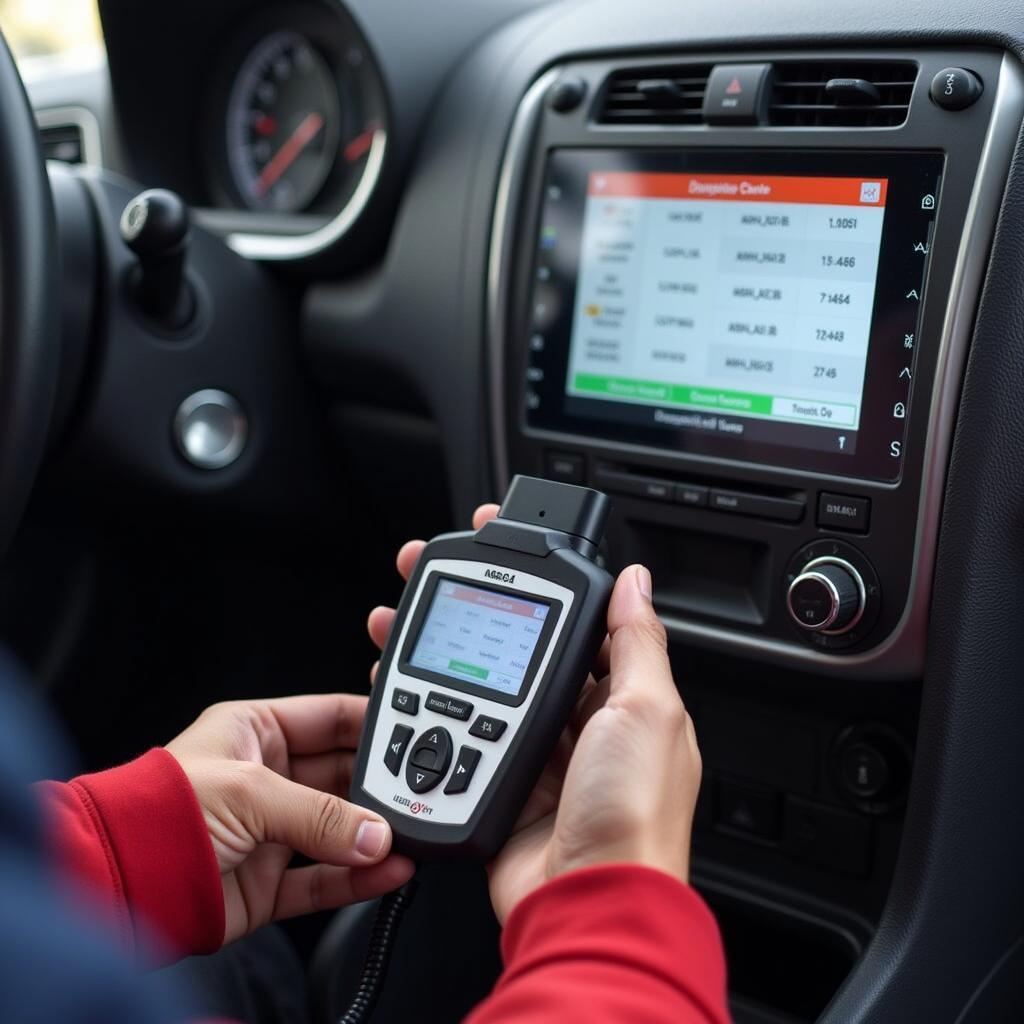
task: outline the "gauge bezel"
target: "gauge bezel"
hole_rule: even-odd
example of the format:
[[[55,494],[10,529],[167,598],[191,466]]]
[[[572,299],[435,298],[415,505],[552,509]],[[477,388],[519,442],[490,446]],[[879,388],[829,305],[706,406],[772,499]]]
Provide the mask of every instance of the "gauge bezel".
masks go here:
[[[339,4],[310,1],[297,4],[276,5],[257,13],[221,47],[201,143],[204,154],[208,208],[198,218],[220,232],[232,248],[248,258],[267,260],[296,260],[314,256],[334,246],[357,224],[370,204],[383,171],[390,119],[390,103],[375,54],[349,13]],[[343,109],[345,92],[355,95],[365,125],[377,124],[367,153],[362,157],[358,175],[344,175],[342,165],[343,135],[331,172],[309,207],[296,213],[248,207],[235,187],[228,159],[226,119],[231,92],[245,61],[258,46],[277,32],[292,32],[304,37],[333,71]]]

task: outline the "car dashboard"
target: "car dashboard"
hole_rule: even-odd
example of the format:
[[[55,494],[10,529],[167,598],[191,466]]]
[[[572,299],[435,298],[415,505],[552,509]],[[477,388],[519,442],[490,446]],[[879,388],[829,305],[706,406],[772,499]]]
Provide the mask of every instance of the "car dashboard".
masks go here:
[[[636,561],[650,565],[680,687],[695,721],[706,769],[695,827],[693,880],[717,915],[727,948],[736,1021],[1008,1020],[1022,955],[1024,820],[1015,783],[1024,767],[1021,647],[1012,601],[1024,566],[1022,442],[1021,176],[1016,153],[1024,110],[1024,21],[999,3],[680,5],[659,0],[408,4],[395,1],[146,4],[103,0],[107,65],[28,84],[48,157],[71,164],[114,214],[132,194],[129,181],[174,189],[191,205],[198,231],[245,263],[247,277],[222,294],[209,278],[209,323],[231,341],[139,344],[123,330],[92,374],[93,401],[63,411],[63,458],[134,502],[175,502],[222,520],[260,518],[282,530],[330,493],[348,522],[388,545],[466,523],[474,504],[498,496],[517,472],[605,490],[615,502],[602,558],[612,570]],[[198,468],[174,448],[172,425],[180,397],[214,387],[237,397],[254,438],[244,456],[224,470]],[[399,964],[427,985],[431,967],[408,952]],[[69,342],[66,373],[88,359]],[[490,968],[467,966],[484,991]]]

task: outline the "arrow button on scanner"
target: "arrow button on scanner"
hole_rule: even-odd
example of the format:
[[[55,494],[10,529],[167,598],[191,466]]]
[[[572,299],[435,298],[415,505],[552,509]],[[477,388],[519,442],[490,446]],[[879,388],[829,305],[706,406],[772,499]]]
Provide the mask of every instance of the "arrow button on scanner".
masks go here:
[[[441,780],[441,775],[433,771],[417,768],[410,763],[406,770],[406,783],[414,793],[424,793],[435,787]]]
[[[394,728],[388,744],[384,759],[385,765],[393,775],[398,776],[405,751],[413,735],[413,728],[398,723]]]
[[[466,791],[472,779],[481,756],[480,750],[466,746],[462,746],[459,751],[454,770],[443,792],[448,795],[462,793]]]

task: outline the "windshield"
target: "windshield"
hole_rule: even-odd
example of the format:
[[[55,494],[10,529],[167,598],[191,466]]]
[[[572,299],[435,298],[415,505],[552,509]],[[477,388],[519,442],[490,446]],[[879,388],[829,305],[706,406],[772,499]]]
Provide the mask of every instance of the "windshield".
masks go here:
[[[96,0],[0,0],[0,27],[19,64],[23,76],[29,79],[75,68],[93,66],[103,58],[102,36]]]

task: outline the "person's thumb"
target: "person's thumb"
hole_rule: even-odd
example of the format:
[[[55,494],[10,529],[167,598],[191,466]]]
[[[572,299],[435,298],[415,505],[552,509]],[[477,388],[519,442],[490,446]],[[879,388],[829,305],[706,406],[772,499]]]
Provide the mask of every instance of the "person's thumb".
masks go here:
[[[631,565],[621,572],[614,587],[608,610],[608,627],[610,639],[610,660],[611,694],[619,698],[648,696],[656,700],[671,695],[678,699],[667,652],[666,632],[656,614],[651,600],[652,585],[650,572],[643,565]]]
[[[335,865],[362,866],[382,861],[390,850],[392,835],[389,824],[376,814],[331,794],[295,783],[262,766],[249,790],[252,812],[263,841],[283,844],[317,861]]]

